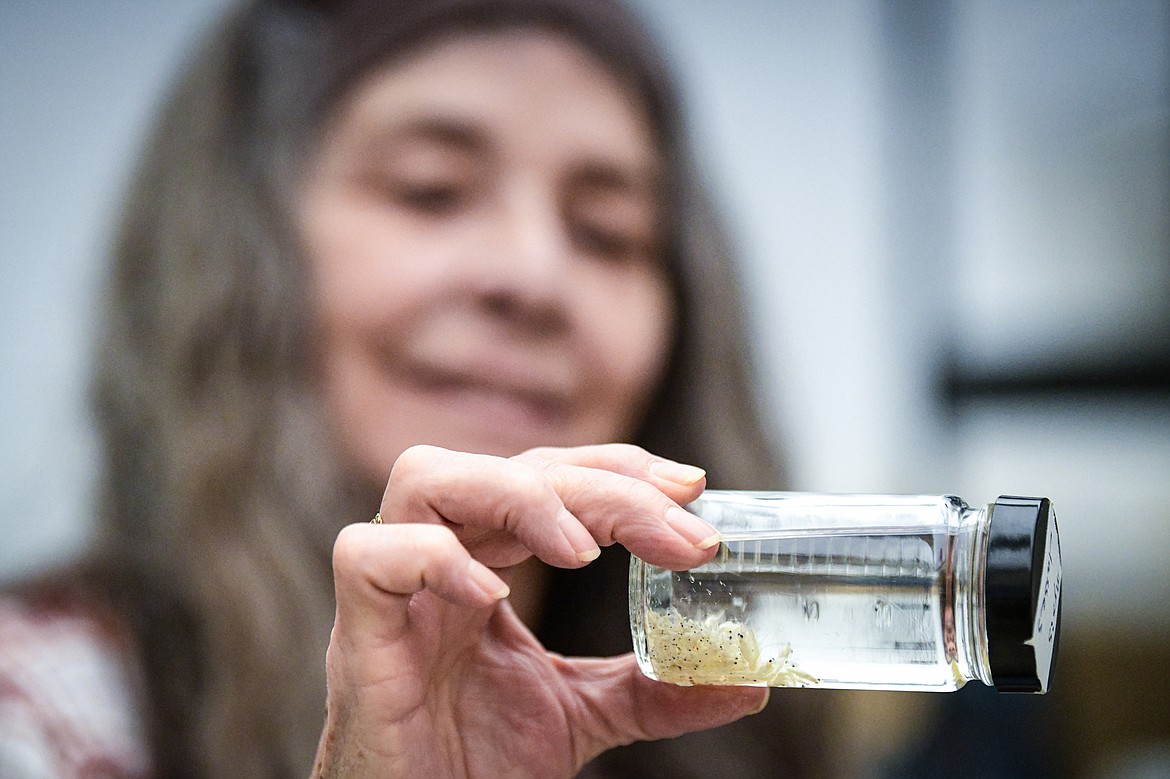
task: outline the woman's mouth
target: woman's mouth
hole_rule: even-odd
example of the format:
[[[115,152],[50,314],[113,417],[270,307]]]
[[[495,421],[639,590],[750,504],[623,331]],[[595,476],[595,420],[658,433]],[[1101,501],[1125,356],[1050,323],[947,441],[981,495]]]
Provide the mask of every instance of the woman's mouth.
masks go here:
[[[542,373],[537,367],[540,361],[485,350],[473,357],[444,359],[400,357],[392,366],[393,373],[413,393],[438,406],[450,420],[474,428],[510,429],[519,433],[530,431],[544,435],[568,422],[571,411],[571,392],[566,372],[550,370]]]
[[[550,388],[530,385],[515,377],[504,375],[489,369],[442,369],[431,366],[415,366],[414,370],[407,372],[406,377],[415,388],[448,402],[467,404],[493,416],[498,415],[508,416],[519,415],[541,424],[558,423],[568,416],[568,400],[566,395]]]

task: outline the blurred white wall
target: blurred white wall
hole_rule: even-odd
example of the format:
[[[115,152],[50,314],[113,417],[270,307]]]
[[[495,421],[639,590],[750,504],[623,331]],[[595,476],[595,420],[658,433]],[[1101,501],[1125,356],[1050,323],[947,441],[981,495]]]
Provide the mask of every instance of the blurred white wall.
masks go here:
[[[1110,396],[987,398],[947,406],[938,394],[940,371],[950,359],[976,371],[1106,354],[1170,333],[1168,93],[1170,8],[1165,2],[976,2],[928,3],[635,0],[659,28],[684,78],[702,157],[743,248],[761,367],[798,488],[829,491],[953,492],[980,504],[1002,493],[1047,494],[1056,501],[1062,528],[1070,621],[1170,626],[1170,579],[1160,551],[1170,545],[1170,415],[1165,395],[1113,401]],[[89,335],[101,259],[116,200],[153,104],[185,49],[225,0],[5,1],[0,18],[0,350],[0,575],[27,570],[75,546],[85,535],[94,451],[82,404]]]
[[[1042,494],[1053,498],[1061,522],[1068,627],[1162,631],[1170,627],[1170,571],[1162,552],[1170,546],[1170,390],[1166,376],[1153,391],[993,392],[947,404],[940,393],[941,373],[950,368],[978,376],[1072,375],[1090,381],[1153,356],[1170,369],[1170,4],[1164,1],[960,0],[953,2],[706,3],[700,0],[642,0],[672,44],[688,82],[706,158],[743,239],[763,367],[799,488],[829,491],[950,492],[982,504],[1002,494]]]
[[[103,259],[122,189],[157,100],[194,35],[203,29],[224,0],[52,0],[4,0],[0,5],[0,269],[0,529],[0,575],[32,569],[83,543],[89,527],[95,449],[84,400],[92,328]]]

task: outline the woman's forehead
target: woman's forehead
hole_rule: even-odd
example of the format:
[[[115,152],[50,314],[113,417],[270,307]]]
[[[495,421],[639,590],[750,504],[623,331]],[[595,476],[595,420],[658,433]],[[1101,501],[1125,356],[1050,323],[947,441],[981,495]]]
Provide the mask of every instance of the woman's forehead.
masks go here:
[[[406,57],[370,72],[337,106],[332,124],[347,133],[383,139],[425,137],[463,145],[505,141],[510,138],[529,144],[572,144],[570,151],[606,156],[624,167],[649,171],[656,167],[658,155],[645,109],[633,91],[584,47],[563,35],[531,27],[450,35],[422,47]]]

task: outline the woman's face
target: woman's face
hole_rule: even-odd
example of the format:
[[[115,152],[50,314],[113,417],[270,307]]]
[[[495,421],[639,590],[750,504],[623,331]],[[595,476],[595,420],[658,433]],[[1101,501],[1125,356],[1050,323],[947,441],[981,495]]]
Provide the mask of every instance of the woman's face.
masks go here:
[[[628,89],[582,49],[555,34],[517,30],[455,37],[432,45],[360,83],[338,107],[303,186],[301,220],[314,275],[325,396],[346,453],[365,477],[383,481],[400,452],[416,442],[507,456],[536,445],[573,445],[629,438],[664,370],[673,316],[668,279],[661,260],[660,161],[648,122]]]

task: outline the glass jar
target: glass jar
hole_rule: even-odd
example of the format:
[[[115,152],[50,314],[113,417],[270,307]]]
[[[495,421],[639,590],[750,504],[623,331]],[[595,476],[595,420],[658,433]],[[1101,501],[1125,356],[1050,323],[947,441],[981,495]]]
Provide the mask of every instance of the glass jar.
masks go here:
[[[721,532],[722,540],[714,560],[693,570],[669,571],[632,559],[629,584],[631,628],[639,668],[649,677],[678,684],[762,685],[865,689],[951,691],[974,679],[1006,692],[1047,692],[1059,634],[1061,569],[1056,519],[1048,498],[1002,497],[989,505],[973,509],[954,496],[852,496],[708,490],[688,508]]]

